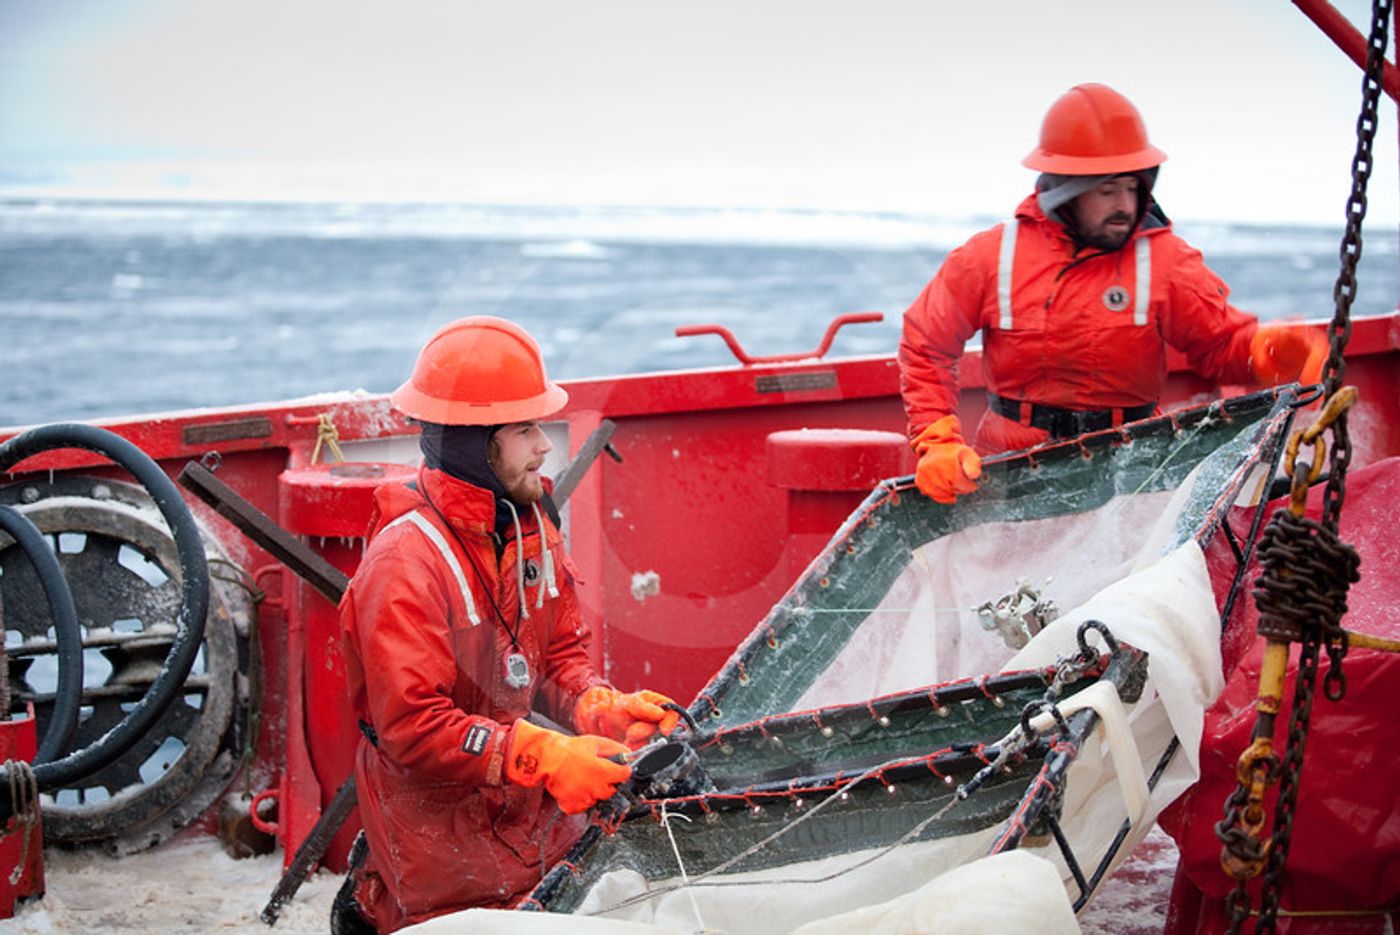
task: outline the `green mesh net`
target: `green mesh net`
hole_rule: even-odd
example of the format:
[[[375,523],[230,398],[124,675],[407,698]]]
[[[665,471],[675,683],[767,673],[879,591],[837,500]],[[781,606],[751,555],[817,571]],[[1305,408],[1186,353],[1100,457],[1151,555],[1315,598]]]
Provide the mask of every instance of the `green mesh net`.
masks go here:
[[[986,460],[979,491],[947,507],[923,497],[908,478],[881,482],[689,707],[696,725],[659,785],[614,802],[520,907],[650,920],[646,905],[685,897],[696,910],[709,888],[746,889],[750,895],[706,909],[735,931],[769,929],[751,914],[783,892],[791,895],[781,911],[804,913],[792,903],[858,905],[900,894],[942,866],[981,855],[1013,823],[1016,840],[1048,834],[1037,815],[1057,809],[1065,793],[1058,783],[1084,737],[1052,730],[1007,759],[1002,746],[1030,704],[1068,697],[1109,675],[1124,698],[1136,697],[1148,662],[1129,646],[1118,654],[1087,652],[1077,668],[1005,669],[1021,642],[1008,619],[1033,640],[1035,626],[1190,543],[1206,547],[1232,508],[1264,500],[1296,402],[1290,387],[1212,404],[1046,448]]]

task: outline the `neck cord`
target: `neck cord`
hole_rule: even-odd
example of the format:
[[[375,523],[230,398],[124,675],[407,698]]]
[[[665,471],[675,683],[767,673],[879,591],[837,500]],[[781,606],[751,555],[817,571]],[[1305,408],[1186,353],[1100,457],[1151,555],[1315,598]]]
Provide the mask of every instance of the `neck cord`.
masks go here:
[[[493,590],[488,584],[471,551],[463,541],[452,524],[434,502],[425,487],[420,490],[425,500],[442,521],[465,555],[490,603],[495,614],[508,636],[515,651],[520,652],[518,637],[520,626],[513,632],[507,623],[495,599]]]

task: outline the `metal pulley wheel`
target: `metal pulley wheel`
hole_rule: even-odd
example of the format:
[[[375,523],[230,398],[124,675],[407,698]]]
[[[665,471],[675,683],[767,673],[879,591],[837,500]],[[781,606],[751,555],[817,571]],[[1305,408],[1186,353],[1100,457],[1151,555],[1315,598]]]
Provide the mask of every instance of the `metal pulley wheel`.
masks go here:
[[[83,634],[84,678],[81,720],[72,746],[78,750],[102,737],[140,701],[161,670],[176,634],[176,619],[181,605],[180,564],[176,545],[152,499],[141,487],[125,482],[87,476],[62,476],[47,480],[36,479],[0,488],[0,501],[19,510],[52,542],[71,590]],[[154,846],[186,826],[221,795],[237,768],[237,714],[246,703],[239,675],[239,639],[248,635],[254,609],[245,589],[215,573],[211,585],[203,642],[192,668],[172,706],[134,746],[104,768],[52,792],[42,807],[46,842],[102,847],[115,855]],[[52,709],[57,678],[57,648],[45,599],[34,573],[12,540],[0,533],[0,591],[3,595],[5,637],[14,706],[33,700],[41,733]],[[207,559],[227,561],[214,538],[201,529]]]

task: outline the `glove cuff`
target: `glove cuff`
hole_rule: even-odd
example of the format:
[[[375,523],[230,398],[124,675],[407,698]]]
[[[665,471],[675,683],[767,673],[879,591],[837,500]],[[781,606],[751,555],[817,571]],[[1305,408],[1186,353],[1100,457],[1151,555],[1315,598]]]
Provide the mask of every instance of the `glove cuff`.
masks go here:
[[[941,417],[928,425],[912,439],[911,446],[921,456],[928,447],[951,442],[965,444],[961,431],[960,422],[958,416],[950,414]]]
[[[526,787],[534,787],[544,783],[548,773],[542,755],[550,737],[554,732],[530,723],[524,719],[518,719],[513,725],[505,759],[505,778],[512,783]]]

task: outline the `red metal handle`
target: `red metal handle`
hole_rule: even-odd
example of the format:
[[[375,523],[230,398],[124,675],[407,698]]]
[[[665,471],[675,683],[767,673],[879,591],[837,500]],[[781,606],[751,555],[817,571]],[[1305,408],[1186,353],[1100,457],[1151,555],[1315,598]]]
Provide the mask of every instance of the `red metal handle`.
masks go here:
[[[275,803],[278,799],[278,793],[276,789],[270,788],[254,796],[249,808],[249,818],[254,827],[265,834],[276,836],[278,832],[278,826],[276,821],[270,822],[262,818],[259,813],[262,802],[270,799]]]
[[[823,358],[830,348],[836,334],[843,325],[858,323],[871,323],[883,321],[883,313],[876,312],[841,313],[829,324],[820,344],[814,351],[761,356],[751,356],[741,347],[733,334],[726,327],[716,324],[704,324],[680,326],[675,331],[676,337],[683,337],[708,334],[715,334],[721,337],[739,362],[746,366]]]

